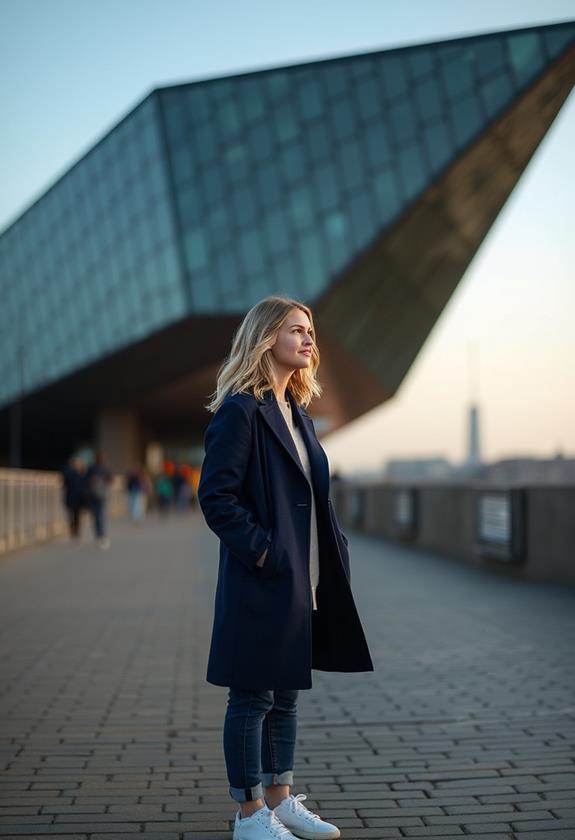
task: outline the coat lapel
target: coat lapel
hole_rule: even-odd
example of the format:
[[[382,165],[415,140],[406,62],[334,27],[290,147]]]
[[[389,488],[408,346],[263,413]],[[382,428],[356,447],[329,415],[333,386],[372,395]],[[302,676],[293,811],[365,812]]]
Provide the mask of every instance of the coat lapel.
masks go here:
[[[329,468],[325,454],[316,437],[312,419],[302,407],[298,405],[288,389],[288,397],[291,403],[294,421],[299,428],[307,448],[315,491],[321,500],[327,502],[329,491]],[[287,454],[301,473],[307,480],[294,442],[272,390],[267,390],[264,395],[264,401],[258,409]]]

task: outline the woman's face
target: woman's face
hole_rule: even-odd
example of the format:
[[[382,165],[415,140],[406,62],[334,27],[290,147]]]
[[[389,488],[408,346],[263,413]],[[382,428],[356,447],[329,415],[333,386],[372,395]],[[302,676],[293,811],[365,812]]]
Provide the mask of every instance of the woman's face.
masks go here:
[[[275,342],[270,351],[277,365],[292,371],[303,368],[308,367],[311,361],[311,355],[314,342],[311,325],[307,314],[298,308],[293,308],[282,324],[278,331]]]

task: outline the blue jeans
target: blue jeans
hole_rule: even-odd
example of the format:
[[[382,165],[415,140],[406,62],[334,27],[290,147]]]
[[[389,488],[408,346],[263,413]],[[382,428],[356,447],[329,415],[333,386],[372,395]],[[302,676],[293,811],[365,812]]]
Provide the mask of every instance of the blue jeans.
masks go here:
[[[224,726],[224,751],[231,798],[239,802],[250,801],[263,798],[263,787],[274,784],[293,785],[293,771],[297,718],[296,705],[298,690],[271,690],[257,689],[253,690],[230,688]]]
[[[105,537],[106,525],[106,516],[105,501],[98,499],[92,499],[90,506],[92,515],[94,531],[96,538],[100,539]]]

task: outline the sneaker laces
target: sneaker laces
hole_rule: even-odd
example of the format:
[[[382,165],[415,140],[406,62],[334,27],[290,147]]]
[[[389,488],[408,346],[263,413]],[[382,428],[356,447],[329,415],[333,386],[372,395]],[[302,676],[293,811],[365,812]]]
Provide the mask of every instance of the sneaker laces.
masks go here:
[[[268,809],[268,813],[261,816],[269,822],[270,830],[274,836],[278,837],[287,836],[294,837],[289,830],[281,821],[271,809]],[[263,809],[259,810],[263,812]]]
[[[287,808],[294,813],[304,817],[311,821],[321,821],[321,818],[316,814],[309,811],[306,806],[302,804],[302,800],[308,799],[306,794],[297,794],[296,796],[290,795],[287,801]]]

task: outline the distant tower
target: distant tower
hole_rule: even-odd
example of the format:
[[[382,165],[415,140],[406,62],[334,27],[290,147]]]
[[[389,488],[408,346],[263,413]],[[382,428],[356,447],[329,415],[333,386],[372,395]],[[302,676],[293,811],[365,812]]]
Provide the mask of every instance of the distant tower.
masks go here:
[[[478,368],[477,363],[473,368],[473,361],[477,362],[477,357],[474,358],[474,350],[478,348],[470,343],[469,350],[470,376],[470,404],[468,416],[468,445],[467,456],[465,462],[466,468],[473,468],[481,466],[482,461],[481,456],[479,418],[478,393]]]

